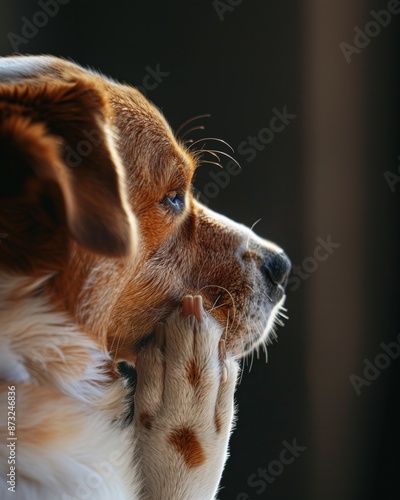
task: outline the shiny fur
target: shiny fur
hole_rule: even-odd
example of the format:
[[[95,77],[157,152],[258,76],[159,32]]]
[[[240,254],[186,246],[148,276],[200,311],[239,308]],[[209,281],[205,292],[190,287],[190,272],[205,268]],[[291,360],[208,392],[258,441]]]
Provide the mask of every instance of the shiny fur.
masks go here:
[[[207,499],[213,498],[224,466],[233,417],[233,400],[238,358],[265,342],[284,300],[286,269],[278,284],[265,269],[265,261],[282,251],[275,245],[256,236],[252,231],[209,210],[194,199],[190,186],[199,161],[174,135],[160,112],[136,90],[54,57],[10,57],[0,60],[0,146],[2,150],[0,173],[0,232],[7,236],[0,242],[0,370],[2,409],[9,384],[17,386],[18,498]],[[136,366],[138,374],[133,425],[125,425],[127,391],[115,367],[120,360]],[[8,467],[5,447],[0,447],[1,482]],[[175,212],[167,201],[176,194],[183,200],[183,209]],[[6,442],[6,421],[0,416],[0,443]]]

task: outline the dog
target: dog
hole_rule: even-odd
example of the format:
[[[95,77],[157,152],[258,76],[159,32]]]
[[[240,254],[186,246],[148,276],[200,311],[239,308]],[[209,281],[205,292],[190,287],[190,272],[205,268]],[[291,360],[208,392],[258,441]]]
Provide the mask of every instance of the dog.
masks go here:
[[[267,341],[283,306],[291,261],[277,245],[256,236],[251,230],[211,211],[196,200],[190,187],[201,156],[176,137],[159,110],[136,89],[54,56],[14,56],[0,59],[0,385],[0,478],[1,498],[35,499],[214,499],[226,459],[234,415],[234,396],[239,359]],[[138,376],[133,422],[128,421],[129,388],[117,368],[121,360],[135,367]]]

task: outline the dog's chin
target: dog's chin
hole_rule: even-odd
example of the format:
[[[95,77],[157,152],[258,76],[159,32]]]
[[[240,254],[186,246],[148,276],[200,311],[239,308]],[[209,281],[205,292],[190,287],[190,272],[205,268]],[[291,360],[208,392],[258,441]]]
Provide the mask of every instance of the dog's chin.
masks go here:
[[[271,296],[265,295],[261,298],[248,298],[242,311],[235,310],[239,318],[237,322],[233,321],[228,331],[224,330],[227,323],[227,318],[220,308],[219,311],[221,315],[217,316],[211,311],[208,313],[221,325],[222,337],[225,340],[225,345],[226,351],[231,353],[239,359],[248,355],[262,347],[266,347],[272,340],[276,338],[276,332],[277,326],[283,326],[283,319],[286,318],[283,306],[287,295],[281,295],[278,301],[271,302]],[[167,320],[170,315],[180,303],[173,302],[160,308],[158,317],[156,322],[135,342],[134,351],[137,355],[149,343],[153,342],[155,337],[155,324],[159,321],[163,322]]]
[[[283,306],[287,295],[285,295],[274,305],[266,304],[266,307],[257,307],[257,309],[243,315],[244,319],[243,324],[239,326],[232,337],[227,339],[227,350],[232,352],[236,357],[241,358],[250,354],[254,351],[258,351],[260,347],[264,348],[276,338],[276,330],[278,325],[283,326],[283,320],[286,316],[283,311],[285,311]]]

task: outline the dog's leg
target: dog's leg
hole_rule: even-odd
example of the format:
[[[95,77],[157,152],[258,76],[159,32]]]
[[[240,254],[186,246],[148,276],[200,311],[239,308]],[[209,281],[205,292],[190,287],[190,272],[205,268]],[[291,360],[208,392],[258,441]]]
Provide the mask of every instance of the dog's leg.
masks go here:
[[[155,342],[143,349],[138,358],[137,365],[138,382],[135,397],[135,430],[137,438],[138,453],[143,475],[143,497],[154,500],[210,500],[215,497],[227,455],[228,443],[234,416],[234,393],[238,371],[238,364],[231,355],[221,354],[220,343],[222,328],[203,310],[200,296],[184,298],[182,310],[174,313],[165,324],[157,329]]]

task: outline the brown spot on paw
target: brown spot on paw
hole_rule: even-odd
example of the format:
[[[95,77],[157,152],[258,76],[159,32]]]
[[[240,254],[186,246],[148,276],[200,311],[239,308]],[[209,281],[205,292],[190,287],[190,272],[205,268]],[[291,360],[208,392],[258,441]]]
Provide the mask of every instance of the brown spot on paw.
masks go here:
[[[186,375],[189,382],[194,388],[197,388],[200,382],[201,378],[201,371],[194,360],[192,359],[187,363],[186,368]]]
[[[152,428],[152,419],[151,415],[145,412],[142,412],[139,416],[139,421],[140,425],[144,426],[146,429],[151,430]]]
[[[174,430],[170,434],[168,440],[182,457],[189,468],[197,467],[203,464],[205,460],[205,455],[203,449],[194,432],[194,431],[186,427],[182,427]]]

